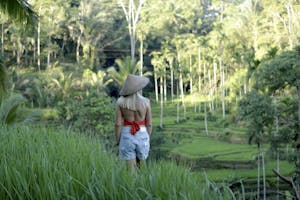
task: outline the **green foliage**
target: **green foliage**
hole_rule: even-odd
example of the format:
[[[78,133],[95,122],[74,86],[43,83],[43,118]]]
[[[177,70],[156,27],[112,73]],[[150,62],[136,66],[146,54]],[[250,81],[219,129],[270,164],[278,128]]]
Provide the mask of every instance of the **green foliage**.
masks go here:
[[[108,139],[113,136],[114,120],[114,107],[111,98],[107,96],[104,92],[93,91],[90,93],[80,92],[80,91],[66,99],[58,103],[59,109],[60,117],[63,121],[77,129],[87,134],[99,135],[103,138]]]
[[[114,155],[105,152],[102,147],[101,142],[97,137],[88,137],[72,132],[66,131],[62,128],[20,127],[6,127],[0,126],[0,156],[3,160],[0,164],[0,199],[67,199],[71,198],[78,199],[191,199],[214,199],[219,200],[226,199],[230,199],[231,195],[229,190],[224,187],[225,191],[222,191],[219,186],[200,175],[193,174],[186,169],[169,162],[151,162],[145,165],[133,176],[126,170],[125,163],[118,161]]]
[[[137,66],[136,60],[133,64],[130,57],[127,57],[123,59],[116,59],[115,62],[117,66],[115,67],[113,66],[109,68],[108,69],[107,71],[110,77],[120,86],[124,83],[126,79],[128,74],[134,74],[136,73],[138,68],[137,68],[136,64]]]
[[[300,75],[300,46],[296,46],[293,51],[286,51],[270,60],[263,62],[259,67],[257,71],[255,76],[257,81],[256,82],[256,87],[260,89],[266,89],[270,92],[273,93],[279,90],[285,89],[287,87],[300,87],[300,83],[299,79]]]
[[[245,120],[249,122],[248,127],[249,139],[249,143],[252,143],[254,141],[260,148],[260,143],[262,142],[264,138],[263,138],[266,131],[266,127],[270,126],[273,122],[273,115],[272,102],[270,97],[264,95],[257,92],[257,91],[253,90],[245,95],[239,102],[238,112],[239,114],[240,119]]]
[[[12,94],[7,98],[2,101],[0,105],[0,124],[9,124],[14,123],[17,117],[17,111],[18,107],[26,102],[26,100],[22,95],[18,94]]]
[[[38,16],[37,15],[33,10],[26,0],[2,0],[0,4],[0,10],[21,24],[25,24],[29,27],[31,27],[36,24]]]
[[[2,59],[0,59],[0,104],[1,102],[6,95],[8,91],[8,75],[6,70],[3,64]]]

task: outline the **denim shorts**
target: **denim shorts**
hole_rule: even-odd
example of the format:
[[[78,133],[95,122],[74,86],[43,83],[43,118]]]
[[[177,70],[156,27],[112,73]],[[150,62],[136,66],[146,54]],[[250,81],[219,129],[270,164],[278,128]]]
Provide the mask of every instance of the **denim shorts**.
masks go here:
[[[125,126],[123,127],[122,127],[120,140],[119,149],[119,155],[120,159],[129,160],[135,159],[137,158],[141,160],[145,160],[148,156],[150,147],[149,136],[145,126],[141,126],[139,131],[134,134],[136,135],[131,135],[130,131],[131,127],[129,126]]]

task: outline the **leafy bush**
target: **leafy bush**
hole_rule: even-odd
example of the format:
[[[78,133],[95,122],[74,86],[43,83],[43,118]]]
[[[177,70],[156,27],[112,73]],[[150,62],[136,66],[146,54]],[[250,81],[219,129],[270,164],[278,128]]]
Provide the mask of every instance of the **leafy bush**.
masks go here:
[[[59,102],[58,107],[61,119],[67,124],[72,126],[72,127],[81,131],[88,134],[99,135],[103,138],[110,139],[113,135],[114,111],[114,107],[112,103],[112,99],[103,92],[92,91],[94,92],[86,94],[82,92],[78,92],[76,95],[69,98],[65,101]]]

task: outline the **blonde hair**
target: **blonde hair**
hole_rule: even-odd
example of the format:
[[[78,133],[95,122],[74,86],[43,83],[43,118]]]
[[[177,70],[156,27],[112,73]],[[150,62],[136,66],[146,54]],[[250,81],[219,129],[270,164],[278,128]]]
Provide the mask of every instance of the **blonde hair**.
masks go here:
[[[123,96],[119,97],[116,103],[121,107],[124,108],[135,111],[137,110],[136,107],[136,103],[138,100],[145,99],[145,97],[144,97],[138,92],[135,93],[131,95],[125,96]]]

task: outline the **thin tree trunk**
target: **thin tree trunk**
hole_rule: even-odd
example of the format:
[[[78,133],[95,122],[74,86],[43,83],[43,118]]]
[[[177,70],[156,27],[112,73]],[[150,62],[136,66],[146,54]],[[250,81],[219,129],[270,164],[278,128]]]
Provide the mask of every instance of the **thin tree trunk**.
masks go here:
[[[207,114],[207,103],[205,100],[204,105],[204,110],[205,118],[204,116],[205,126],[205,130],[207,136],[208,134],[208,129]]]
[[[47,69],[50,69],[50,62],[51,52],[50,47],[51,49],[50,45],[51,47],[51,38],[49,35],[48,40],[48,49],[49,47],[47,54]]]
[[[36,45],[35,38],[32,39],[33,47],[33,63],[37,62],[36,61]]]
[[[208,100],[209,104],[210,112],[213,113],[212,98],[211,95],[212,97],[211,93],[212,95],[212,83],[210,70],[208,70],[208,83],[209,87],[208,94]]]
[[[241,99],[242,95],[241,81],[241,76],[238,77],[239,93],[239,99]],[[238,66],[239,70],[239,73],[241,73],[241,64],[238,64],[239,68]]]
[[[291,12],[292,12],[291,10],[291,6],[289,1],[286,6],[286,8],[288,16],[288,36],[290,48],[291,50],[294,46],[293,37],[293,26]]]
[[[257,157],[257,167],[258,171],[257,178],[257,200],[261,199],[260,198],[260,149]]]
[[[156,102],[158,102],[158,87],[157,78],[158,80],[157,73],[157,69],[154,69],[154,76],[155,88],[155,92]],[[157,68],[157,66],[154,66],[154,68]]]
[[[172,59],[170,60],[169,61],[170,68],[171,78],[171,96],[172,102],[173,104],[174,96],[174,76],[173,63],[173,59]]]
[[[51,55],[49,54],[51,54],[48,50],[47,57],[47,69],[50,69],[50,59]]]
[[[179,75],[180,89],[181,100],[183,108],[184,112],[183,110],[184,114],[184,119],[186,119],[186,111],[185,100],[183,86],[183,80],[181,71],[178,73],[180,73]]]
[[[163,82],[164,91],[163,89],[164,93],[164,101],[166,104],[167,100],[167,90],[166,75],[166,66],[164,66]]]
[[[298,124],[300,128],[300,87],[297,87],[298,95]]]
[[[277,24],[278,24],[277,17],[277,15],[280,15],[277,13],[275,14],[273,14],[273,19],[272,23],[273,21],[273,25],[275,36],[274,34],[275,40],[276,41],[278,48],[279,46],[279,50],[282,50],[281,39],[281,33],[279,32]]]
[[[17,40],[17,64],[20,68],[21,63],[22,49],[23,48],[22,45],[21,40],[21,36],[19,36]]]
[[[129,0],[129,2],[128,6],[125,6],[125,4],[123,0],[119,0],[118,2],[120,3],[126,18],[126,20],[128,24],[128,29],[130,38],[131,50],[131,64],[133,64],[135,59],[135,54],[136,36],[136,31],[137,25],[139,18],[140,12],[144,2],[145,1],[141,0],[139,2],[139,6],[138,4],[137,8],[133,0]],[[128,10],[126,9],[127,7],[128,9]]]
[[[4,25],[2,22],[1,29],[1,54],[3,58],[4,56]]]
[[[265,161],[264,150],[262,153],[262,165],[263,179],[263,192],[264,198],[262,199],[266,200],[266,182],[265,167]]]
[[[193,92],[193,81],[192,72],[193,74],[192,67],[192,57],[193,56],[189,55],[189,64],[190,78],[190,93],[192,96]]]
[[[80,63],[80,48],[81,42],[82,32],[80,28],[80,35],[78,36],[76,50],[76,60],[79,65]]]
[[[204,92],[203,94],[205,98],[204,105],[204,115],[205,115],[204,119],[205,125],[205,130],[207,136],[208,134],[208,129],[207,114],[207,101],[206,99],[208,91],[206,79],[207,73],[206,75],[207,71],[206,73],[207,69],[206,71],[206,65],[205,62],[203,66],[204,70]]]
[[[184,114],[184,119],[186,119],[186,111],[185,100],[183,86],[183,82],[182,71],[181,66],[180,55],[178,55],[179,71],[179,84],[180,90],[181,100],[184,111],[183,110]]]
[[[140,76],[143,76],[143,40],[141,36],[140,43]]]
[[[213,95],[212,93],[213,99],[212,98],[213,103],[213,109],[215,110],[217,106],[215,101],[216,97],[217,80],[217,64],[214,60],[213,71],[214,69],[214,75],[213,90]]]
[[[280,171],[280,161],[279,158],[280,160],[279,156],[279,152],[277,149],[276,156],[276,168],[279,173]],[[276,181],[277,195],[277,200],[279,200],[279,184],[280,178],[278,177],[276,177]]]
[[[200,99],[201,95],[201,49],[199,46],[198,51],[198,87],[199,103],[199,112],[201,112],[201,103]]]
[[[177,99],[177,114],[176,122],[179,123],[179,119],[181,119],[179,117],[180,113],[180,109],[179,102]],[[179,98],[179,81],[177,81],[176,88],[176,92],[177,98],[178,100]]]
[[[275,118],[274,116],[275,126],[275,137],[277,137],[279,132],[279,125],[277,105],[277,98],[278,97],[274,96],[274,112]],[[277,146],[276,148],[276,168],[279,173],[280,171],[280,167],[279,154],[279,150]],[[277,197],[278,200],[279,200],[279,180],[280,180],[278,176],[276,178]]]
[[[160,80],[160,128],[163,128],[163,101],[164,103],[163,95],[164,91],[163,93],[163,79],[161,75]]]
[[[61,57],[64,58],[64,52],[66,39],[64,38],[66,37],[64,34],[63,38],[61,50]],[[56,60],[56,55],[54,55],[54,56]]]
[[[247,78],[248,77],[244,76],[244,94],[248,93],[247,92]]]
[[[221,58],[219,61],[220,67],[221,80],[222,96],[222,116],[224,120],[225,117],[225,87],[224,83],[225,85],[224,80],[224,67],[222,63],[222,62]]]
[[[38,26],[37,33],[38,31],[37,40],[37,59],[38,71],[42,70],[41,69],[41,62],[40,58],[41,60],[40,56],[41,58],[40,43],[40,30],[41,26],[40,23],[40,19],[38,22]]]
[[[196,113],[196,107],[194,98],[193,83],[193,76],[192,61],[192,56],[190,53],[189,58],[189,65],[190,81],[189,80],[190,84],[190,93],[192,100],[191,98],[192,105],[193,105],[195,109],[194,110]]]
[[[13,57],[17,56],[16,55],[16,44],[14,40],[13,45]]]

